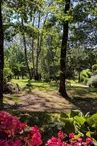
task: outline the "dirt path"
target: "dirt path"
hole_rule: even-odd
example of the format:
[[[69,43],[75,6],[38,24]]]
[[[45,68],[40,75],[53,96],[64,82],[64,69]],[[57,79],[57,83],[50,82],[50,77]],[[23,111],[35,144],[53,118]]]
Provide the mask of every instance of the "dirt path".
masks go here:
[[[8,108],[14,110],[28,111],[39,112],[69,112],[73,109],[75,109],[75,107],[71,104],[67,100],[60,96],[56,93],[50,94],[41,92],[41,91],[36,90],[34,91],[30,94],[23,94],[25,95],[18,94],[16,95],[19,100],[20,100],[22,101],[17,103],[13,102],[7,102],[7,104],[5,104],[5,108],[7,109]]]
[[[90,112],[92,114],[97,112],[97,98],[92,98],[92,97],[91,93],[90,96],[87,97],[86,94],[84,97],[84,93],[82,96],[78,96],[78,95],[71,99],[67,100],[59,95],[56,93],[58,92],[48,93],[41,91],[37,90],[33,90],[33,92],[29,94],[16,94],[15,97],[18,102],[16,102],[12,96],[11,94],[9,100],[5,101],[4,108],[6,110],[18,110],[23,111],[40,112],[56,112],[60,113],[61,112],[65,112],[65,113],[69,112],[74,109],[78,109],[82,111],[84,113]],[[7,96],[6,99],[8,99]]]

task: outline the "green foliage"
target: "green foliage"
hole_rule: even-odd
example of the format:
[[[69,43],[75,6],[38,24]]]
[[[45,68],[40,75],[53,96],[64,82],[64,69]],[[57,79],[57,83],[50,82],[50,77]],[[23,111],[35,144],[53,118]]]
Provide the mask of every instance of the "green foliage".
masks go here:
[[[5,48],[5,66],[6,68],[10,68],[10,70],[12,70],[14,76],[20,76],[20,75],[24,76],[26,74],[24,58],[23,51],[21,47],[21,46],[16,43],[12,44],[9,48]]]
[[[4,81],[5,83],[10,81],[12,79],[13,73],[10,68],[6,67],[8,68],[4,68]]]
[[[84,70],[83,70],[80,75],[81,81],[81,82],[86,83],[87,83],[89,79],[92,75],[92,72],[88,69]]]
[[[9,65],[7,66],[11,69],[15,76],[21,76],[27,75],[24,52],[22,34],[25,33],[27,53],[27,58],[29,65],[30,69],[32,69],[34,73],[31,72],[34,76],[36,68],[37,57],[38,55],[38,70],[41,75],[43,80],[49,81],[51,76],[59,76],[60,72],[60,52],[62,36],[62,26],[63,22],[69,21],[69,27],[68,46],[66,62],[66,77],[71,78],[75,77],[75,74],[80,75],[80,71],[87,69],[87,65],[90,70],[93,64],[97,63],[97,52],[94,46],[96,46],[97,42],[96,43],[97,38],[96,31],[97,25],[96,18],[97,16],[95,4],[96,4],[96,1],[81,1],[83,0],[76,1],[72,1],[70,10],[64,16],[64,7],[66,1],[62,0],[34,0],[33,1],[27,0],[14,1],[9,2],[8,0],[5,2],[3,2],[2,12],[3,16],[4,28],[5,43],[7,47],[5,50],[5,60]],[[81,80],[85,83],[87,83],[89,77],[87,77],[87,73],[81,73]],[[21,20],[23,20],[24,25],[22,28]],[[97,71],[94,69],[92,69],[96,73]],[[15,43],[15,39],[16,41],[18,43]]]
[[[64,124],[63,128],[65,132],[69,133],[70,132],[74,132],[78,135],[79,134],[81,136],[88,135],[86,136],[91,136],[95,138],[97,137],[97,114],[95,114],[91,116],[90,116],[88,112],[86,115],[83,115],[79,110],[75,110],[73,111],[69,114],[64,114],[62,113],[60,117],[60,120],[63,124],[64,122]]]
[[[60,56],[60,49],[59,51],[60,45],[60,41],[59,43],[60,39],[59,32],[59,27],[52,27],[52,28],[48,30],[48,28],[46,31],[44,35],[45,39],[44,38],[44,43],[43,48],[41,52],[41,66],[40,70],[42,74],[42,78],[48,81],[49,81],[51,76],[59,76],[59,72]]]
[[[92,70],[93,74],[97,74],[97,64],[95,64],[92,66]]]

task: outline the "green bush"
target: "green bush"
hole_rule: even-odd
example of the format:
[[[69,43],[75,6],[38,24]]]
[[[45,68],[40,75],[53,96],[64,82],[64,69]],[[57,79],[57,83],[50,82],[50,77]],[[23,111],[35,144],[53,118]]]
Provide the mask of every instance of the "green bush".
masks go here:
[[[4,81],[5,83],[10,81],[13,75],[13,74],[10,68],[6,67],[8,68],[4,68]]]
[[[83,70],[80,75],[81,81],[82,82],[86,84],[91,76],[92,76],[92,72],[88,69],[84,70]]]
[[[92,76],[88,82],[88,86],[91,87],[97,88],[97,75],[93,75],[95,76]]]
[[[95,64],[92,66],[92,70],[93,74],[97,74],[97,64]]]
[[[61,113],[60,120],[61,122],[58,123],[58,122],[54,124],[55,123],[53,123],[52,127],[57,126],[59,129],[61,125],[63,132],[66,132],[68,134],[72,132],[76,134],[77,138],[78,137],[82,136],[81,137],[87,136],[92,137],[97,140],[97,113],[91,116],[90,115],[88,112],[85,116],[82,112],[80,112],[79,110],[75,110],[73,111],[69,114],[63,113]]]

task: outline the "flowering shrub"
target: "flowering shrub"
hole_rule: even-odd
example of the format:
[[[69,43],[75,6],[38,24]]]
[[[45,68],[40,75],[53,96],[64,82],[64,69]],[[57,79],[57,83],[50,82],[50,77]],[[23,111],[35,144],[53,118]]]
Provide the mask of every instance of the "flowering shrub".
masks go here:
[[[41,133],[40,135],[39,128],[35,125],[30,131],[26,123],[27,122],[21,123],[18,118],[12,116],[8,113],[4,111],[0,112],[0,146],[39,146],[43,143],[41,137]],[[58,136],[57,138],[53,136],[51,137],[53,138],[49,139],[45,145],[46,146],[94,146],[93,141],[91,137],[87,137],[83,140],[82,138],[76,138],[75,134],[73,133],[71,133],[68,135],[65,134],[61,131],[58,132]]]
[[[22,123],[17,119],[19,118],[13,117],[8,113],[4,111],[3,111],[1,112],[0,113],[0,146],[23,146],[21,145],[30,146],[38,146],[42,144],[41,135],[37,126],[34,126],[30,132],[26,134],[27,125],[26,122]]]
[[[52,138],[48,140],[45,146],[89,146],[93,145],[93,142],[91,137],[86,137],[85,141],[84,142],[82,138],[80,138],[76,139],[75,136],[75,134],[74,133],[70,133],[69,136],[65,136],[63,132],[60,131],[58,134],[58,138],[52,136]]]

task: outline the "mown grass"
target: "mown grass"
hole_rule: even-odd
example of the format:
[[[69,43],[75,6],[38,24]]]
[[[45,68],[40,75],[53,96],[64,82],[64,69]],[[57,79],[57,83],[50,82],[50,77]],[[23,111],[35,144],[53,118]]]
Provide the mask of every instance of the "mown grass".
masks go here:
[[[45,83],[47,82],[37,81],[32,80],[31,79],[30,84],[33,86],[29,87],[33,90],[38,90],[46,92],[51,92],[57,90],[58,90],[58,83],[54,82],[49,82]],[[27,83],[28,85],[28,79],[21,80],[23,79],[18,80],[12,79],[13,84],[14,83],[18,83],[21,87],[25,87],[26,85]]]
[[[73,82],[74,86],[71,86],[70,83],[69,85],[67,80],[67,85],[66,87],[68,95],[73,98],[75,97],[86,98],[97,98],[97,90],[96,88],[92,88],[81,86],[80,87],[80,83],[78,87],[77,85],[77,81],[70,80],[71,85]],[[32,86],[30,87],[30,91],[34,91],[37,90],[47,93],[54,93],[56,92],[57,94],[58,90],[58,84],[60,83],[56,82],[52,81],[54,82],[47,82],[37,81],[31,80],[30,82]],[[14,83],[17,83],[22,87],[26,86],[27,82],[28,84],[28,79],[21,80],[23,79],[18,80],[12,79],[13,84]],[[29,88],[26,88],[26,91],[29,91]]]
[[[95,88],[84,87],[80,86],[82,87],[78,86],[67,86],[67,91],[70,96],[70,97],[75,98],[73,97],[87,98],[94,98],[92,99],[97,98],[97,89]]]

